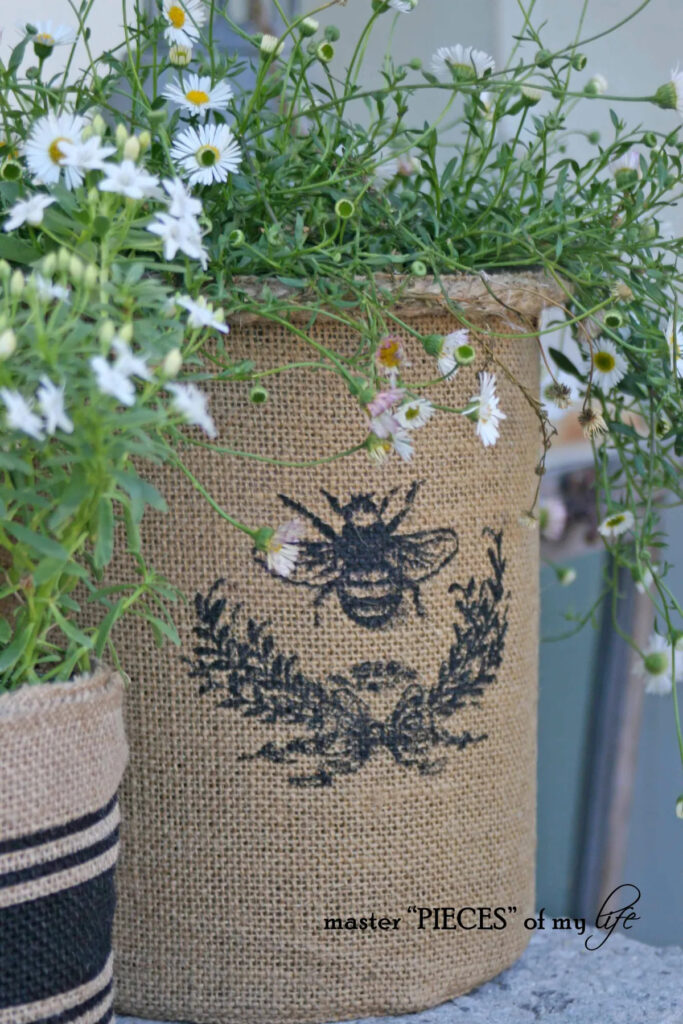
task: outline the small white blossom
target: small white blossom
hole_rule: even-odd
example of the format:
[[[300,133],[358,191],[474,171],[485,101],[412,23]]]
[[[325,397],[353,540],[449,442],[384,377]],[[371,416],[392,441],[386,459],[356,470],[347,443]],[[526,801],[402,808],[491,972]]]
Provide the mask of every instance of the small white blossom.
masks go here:
[[[627,171],[636,171],[641,178],[642,174],[640,163],[640,155],[638,151],[632,148],[610,163],[610,168],[611,172],[615,178],[620,172]]]
[[[0,388],[0,398],[6,407],[6,424],[9,429],[18,430],[40,441],[44,440],[43,424],[41,418],[32,411],[32,405],[19,392],[4,388]]]
[[[3,231],[8,232],[14,230],[26,223],[36,227],[43,221],[44,210],[56,201],[54,197],[38,193],[25,200],[19,200],[6,211],[9,215],[3,224]]]
[[[606,77],[600,73],[596,73],[591,78],[588,84],[595,95],[604,95],[608,89],[608,81]]]
[[[98,187],[100,191],[120,194],[135,200],[140,200],[156,195],[159,182],[157,177],[149,174],[137,166],[132,160],[124,159],[121,163],[116,165],[108,164],[105,168],[105,176],[99,183]]]
[[[304,523],[299,519],[294,519],[278,527],[267,542],[266,556],[267,566],[271,572],[284,577],[290,576],[294,569],[299,555],[299,545],[304,533]]]
[[[269,34],[264,34],[261,39],[259,46],[261,53],[265,56],[278,56],[281,54],[284,47],[284,42],[280,41],[276,36]]]
[[[191,47],[199,38],[199,29],[204,25],[206,18],[206,7],[202,0],[164,0],[163,13],[166,23],[164,34],[168,44],[185,47]]]
[[[563,501],[556,497],[550,496],[539,504],[539,522],[541,535],[551,541],[557,541],[563,536],[567,521],[567,510]]]
[[[65,141],[60,145],[64,155],[61,166],[75,168],[79,171],[84,172],[94,170],[104,170],[107,158],[117,151],[114,146],[103,145],[99,136],[95,134],[84,141],[69,142]]]
[[[637,665],[635,670],[644,680],[646,693],[658,695],[669,695],[672,691],[672,679],[679,683],[683,678],[683,653],[680,643],[674,646],[664,637],[655,632],[651,637],[649,642],[643,653],[643,658],[641,663]]]
[[[389,6],[393,9],[402,13],[411,13],[417,6],[419,0],[388,0]]]
[[[54,283],[37,272],[29,279],[32,284],[38,297],[44,301],[56,300],[63,302],[69,302],[70,289],[64,286]]]
[[[166,389],[173,394],[173,407],[188,423],[201,427],[209,437],[214,438],[218,434],[214,422],[209,413],[207,405],[208,401],[207,396],[194,385],[169,384]]]
[[[628,368],[628,363],[624,357],[617,349],[614,343],[608,340],[602,340],[595,343],[591,355],[591,359],[593,375],[593,383],[601,389],[603,394],[607,394],[623,379]]]
[[[499,424],[501,420],[507,418],[505,413],[499,410],[499,400],[496,394],[496,379],[495,375],[485,372],[480,373],[480,392],[478,396],[474,396],[470,401],[476,406],[468,415],[476,417],[476,430],[485,448],[494,445],[499,438]]]
[[[415,430],[425,425],[431,418],[434,414],[435,410],[433,405],[428,399],[422,398],[418,398],[404,402],[399,408],[396,413],[396,417],[400,425],[407,430]]]
[[[175,103],[183,109],[202,118],[210,111],[226,112],[228,104],[233,96],[233,91],[229,83],[225,82],[212,85],[210,77],[190,73],[181,80],[177,79],[163,90],[163,96]]]
[[[164,246],[164,258],[169,261],[174,259],[179,249],[192,259],[198,260],[204,270],[208,261],[208,254],[202,243],[201,232],[198,224],[193,218],[187,217],[182,219],[176,218],[166,213],[158,212],[155,219],[147,226],[147,230],[161,238]]]
[[[169,198],[168,212],[173,218],[183,219],[196,218],[202,214],[202,203],[187,190],[184,184],[178,177],[174,179],[163,179],[162,184]]]
[[[151,373],[147,365],[146,360],[134,354],[126,341],[116,334],[112,340],[112,348],[116,356],[114,367],[120,373],[128,377],[137,376],[145,380],[151,379]]]
[[[454,46],[440,47],[432,57],[432,72],[443,81],[452,81],[454,77],[463,80],[481,79],[488,72],[493,72],[495,68],[495,62],[491,56],[470,46],[464,46],[458,43]]]
[[[632,529],[635,524],[635,518],[632,512],[625,510],[608,515],[598,526],[598,531],[606,540],[612,540]]]
[[[101,356],[95,356],[89,362],[96,377],[98,389],[104,394],[117,398],[120,403],[129,407],[135,404],[135,386],[128,376]]]
[[[459,368],[459,364],[456,358],[456,352],[461,346],[470,344],[469,333],[467,329],[460,329],[445,336],[442,345],[440,353],[437,360],[437,366],[439,374],[444,378],[453,379]]]
[[[72,27],[54,23],[51,19],[46,20],[40,20],[33,23],[37,33],[31,37],[31,41],[36,45],[45,47],[51,49],[59,45],[72,45],[76,40],[76,33]]]
[[[201,295],[196,302],[187,296],[178,296],[175,300],[176,304],[189,312],[188,326],[198,329],[208,327],[228,334],[229,328],[223,321],[219,319],[210,303]]]
[[[48,435],[53,435],[58,427],[66,433],[72,433],[74,428],[73,422],[65,412],[64,401],[64,387],[56,386],[47,376],[41,376],[40,385],[36,394],[39,406],[45,420],[45,429]]]
[[[187,176],[191,184],[209,184],[226,181],[229,174],[237,171],[242,161],[241,149],[229,127],[224,124],[210,124],[197,127],[190,127],[174,138],[170,156],[178,162],[181,173]]]

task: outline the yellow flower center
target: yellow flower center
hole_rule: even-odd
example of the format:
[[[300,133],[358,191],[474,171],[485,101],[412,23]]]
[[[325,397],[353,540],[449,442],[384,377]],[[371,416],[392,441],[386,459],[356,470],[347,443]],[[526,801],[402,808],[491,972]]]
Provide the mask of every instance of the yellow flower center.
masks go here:
[[[600,351],[595,354],[594,359],[594,364],[598,370],[604,373],[608,373],[614,370],[616,365],[615,357],[610,352]]]
[[[419,409],[416,405],[408,408],[405,413],[405,419],[411,421],[419,416]]]
[[[378,358],[381,365],[387,368],[397,368],[400,364],[400,342],[397,340],[391,340],[380,347]]]
[[[185,11],[178,5],[172,5],[168,11],[168,17],[172,25],[176,28],[181,28],[184,26],[186,19]]]
[[[200,107],[208,103],[210,99],[209,95],[205,91],[192,89],[185,94],[187,100],[194,105]]]
[[[199,148],[196,153],[197,162],[204,167],[212,167],[220,158],[220,152],[216,147],[209,145],[204,145]]]
[[[47,33],[38,33],[34,38],[34,42],[44,46],[53,47],[55,44],[55,40],[51,34]]]
[[[624,514],[617,514],[607,519],[606,523],[609,528],[613,528],[618,526],[624,523],[625,519]]]
[[[60,147],[60,143],[66,142],[69,143],[73,140],[65,137],[58,137],[52,141],[48,149],[48,153],[50,158],[55,165],[60,165],[65,156],[64,153]]]

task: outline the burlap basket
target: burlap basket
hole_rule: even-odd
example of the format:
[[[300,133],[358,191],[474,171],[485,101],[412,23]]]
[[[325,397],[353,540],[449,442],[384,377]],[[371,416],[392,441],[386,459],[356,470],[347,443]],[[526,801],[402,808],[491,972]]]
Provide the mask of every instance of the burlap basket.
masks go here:
[[[125,784],[122,866],[116,929],[119,1010],[144,1017],[223,1024],[299,1024],[416,1011],[462,993],[502,970],[520,954],[529,938],[522,921],[534,910],[536,695],[537,687],[538,535],[519,522],[534,495],[540,446],[539,421],[520,391],[480,347],[477,362],[440,387],[433,400],[461,407],[478,391],[478,370],[496,371],[505,420],[498,445],[486,450],[466,418],[441,414],[418,432],[414,460],[373,466],[364,452],[304,470],[190,449],[184,461],[222,507],[252,526],[302,518],[308,528],[296,572],[287,580],[268,574],[246,538],[220,519],[185,478],[160,469],[155,480],[171,510],[146,520],[146,556],[191,598],[178,615],[182,649],[153,650],[143,626],[130,619],[118,641],[127,671],[136,681],[127,698],[127,727],[133,755]],[[256,407],[248,401],[248,385],[222,382],[210,388],[210,406],[223,446],[295,462],[347,449],[363,437],[362,415],[334,374],[320,370],[273,377],[267,404]],[[453,280],[448,287],[470,321],[493,332],[525,335],[491,342],[492,352],[535,397],[538,392],[538,347],[533,335],[541,308],[552,300],[546,282],[530,273],[521,277]],[[252,359],[261,368],[317,358],[292,332],[253,316],[234,323],[226,344],[235,359]],[[459,325],[430,284],[408,290],[395,310],[423,335],[450,332]],[[320,315],[311,333],[334,350],[354,352],[359,335]],[[408,334],[404,338],[414,380],[435,378],[435,363]]]
[[[0,1024],[105,1024],[113,1019],[113,976],[112,933],[115,899],[114,875],[119,843],[119,812],[116,794],[128,756],[122,714],[122,683],[120,677],[103,669],[69,682],[22,687],[0,697]]]

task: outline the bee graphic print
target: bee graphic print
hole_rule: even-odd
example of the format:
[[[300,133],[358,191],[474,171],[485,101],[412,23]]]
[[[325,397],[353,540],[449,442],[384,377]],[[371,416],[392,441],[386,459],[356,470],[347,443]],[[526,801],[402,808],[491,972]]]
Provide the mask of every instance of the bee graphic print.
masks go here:
[[[438,574],[456,558],[459,538],[451,527],[405,533],[403,528],[416,502],[421,482],[416,480],[407,492],[401,507],[395,508],[399,488],[394,488],[379,502],[372,493],[352,495],[345,504],[324,489],[320,492],[340,525],[336,528],[301,503],[285,495],[279,496],[285,507],[308,521],[321,539],[300,541],[296,572],[290,577],[275,576],[281,582],[315,591],[313,603],[315,624],[320,625],[319,610],[325,600],[336,597],[343,612],[356,624],[366,629],[379,630],[389,628],[411,602],[417,615],[425,615],[420,595],[420,587]]]

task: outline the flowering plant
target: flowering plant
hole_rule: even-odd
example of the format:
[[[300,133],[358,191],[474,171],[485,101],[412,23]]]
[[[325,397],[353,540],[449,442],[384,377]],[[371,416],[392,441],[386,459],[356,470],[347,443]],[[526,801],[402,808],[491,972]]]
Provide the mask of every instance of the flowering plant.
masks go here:
[[[1,74],[0,106],[7,156],[2,166],[7,258],[17,265],[46,259],[59,244],[85,262],[112,243],[161,288],[183,287],[192,324],[223,332],[210,304],[231,316],[250,312],[286,325],[293,309],[332,316],[359,336],[353,356],[325,348],[305,327],[295,329],[311,348],[311,365],[339,375],[366,419],[354,451],[364,448],[374,462],[410,457],[421,430],[434,415],[464,415],[485,447],[495,444],[506,421],[496,393],[496,374],[507,373],[478,329],[476,343],[462,309],[449,303],[459,328],[448,336],[421,337],[398,316],[386,278],[426,282],[449,302],[443,279],[452,274],[476,274],[495,297],[497,271],[539,269],[564,297],[538,337],[548,379],[543,396],[526,395],[540,421],[539,480],[554,432],[553,411],[577,401],[577,418],[592,446],[598,471],[600,532],[617,560],[650,590],[660,630],[643,656],[644,672],[669,692],[683,662],[677,654],[683,609],[652,558],[662,543],[658,510],[663,492],[681,494],[683,330],[678,312],[682,242],[665,228],[666,214],[680,196],[683,72],[676,71],[639,101],[645,115],[654,105],[672,112],[667,132],[632,128],[611,108],[611,137],[583,131],[590,155],[575,158],[567,116],[580,102],[589,121],[594,104],[617,102],[603,77],[588,70],[588,40],[578,35],[564,47],[549,49],[530,3],[520,2],[523,23],[509,60],[500,68],[487,53],[459,42],[401,64],[383,57],[380,84],[365,85],[360,75],[373,33],[386,31],[390,18],[422,17],[419,0],[373,0],[347,68],[334,62],[339,29],[319,24],[341,0],[329,0],[305,15],[288,17],[279,0],[270,5],[277,28],[251,35],[213,0],[159,0],[152,18],[138,6],[120,47],[90,58],[83,73],[44,77],[56,46],[85,35],[92,0],[82,0],[75,30],[30,24]],[[428,385],[406,383],[407,352],[394,335],[398,328],[433,358],[435,382],[465,373],[482,345],[489,369],[472,380],[472,400],[463,408],[436,409]],[[263,549],[276,572],[292,571],[298,537],[296,524],[256,529],[218,510]],[[250,383],[253,402],[268,399],[259,365],[235,366],[224,346],[215,373]],[[413,124],[411,102],[424,91],[433,98],[434,113],[428,124]],[[225,25],[241,40],[241,53],[228,51],[216,41]],[[21,60],[31,46],[38,62],[20,75]],[[13,445],[24,429],[9,409]],[[538,517],[533,507],[519,512],[532,525]],[[188,381],[206,373],[190,362]]]

